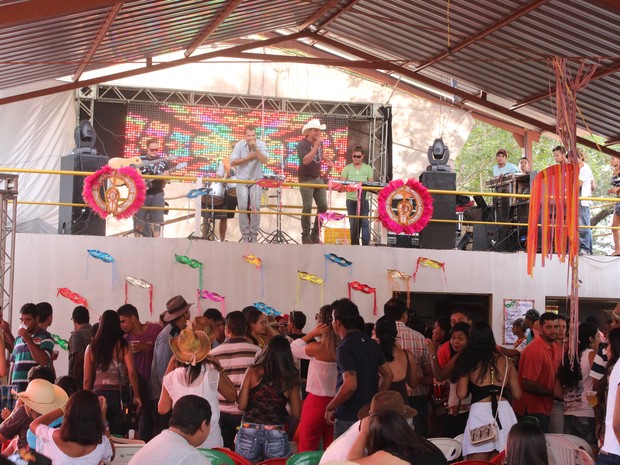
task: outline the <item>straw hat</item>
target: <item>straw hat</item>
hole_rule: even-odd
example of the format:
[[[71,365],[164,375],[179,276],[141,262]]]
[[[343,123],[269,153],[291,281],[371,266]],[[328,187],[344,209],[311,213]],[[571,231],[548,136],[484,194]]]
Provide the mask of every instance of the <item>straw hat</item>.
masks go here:
[[[35,379],[29,382],[25,391],[16,395],[29,407],[36,412],[42,415],[64,406],[68,400],[68,394],[60,387],[55,385],[44,379]]]
[[[303,127],[302,131],[302,135],[307,135],[307,132],[311,129],[318,129],[323,130],[327,129],[325,124],[321,124],[319,119],[312,119]]]
[[[194,331],[191,322],[187,327],[180,332],[179,336],[171,338],[169,343],[172,351],[176,359],[180,362],[185,364],[189,364],[193,366],[205,359],[210,352],[211,344],[208,335],[202,331]]]
[[[166,311],[164,315],[164,321],[169,322],[179,317],[185,313],[190,308],[192,304],[187,303],[185,299],[179,295],[170,299],[166,304]]]
[[[406,405],[401,394],[395,391],[386,390],[378,393],[373,397],[371,402],[362,407],[358,412],[358,418],[361,420],[368,416],[383,410],[391,410],[397,412],[405,419],[409,419],[417,415],[417,411],[414,409]]]
[[[603,310],[608,314],[612,317],[612,318],[618,322],[620,322],[620,303],[618,304],[617,304],[613,310]]]
[[[212,343],[216,336],[215,331],[212,324],[208,318],[203,316],[196,316],[192,321],[192,326],[195,331],[201,331],[207,334],[208,338]]]

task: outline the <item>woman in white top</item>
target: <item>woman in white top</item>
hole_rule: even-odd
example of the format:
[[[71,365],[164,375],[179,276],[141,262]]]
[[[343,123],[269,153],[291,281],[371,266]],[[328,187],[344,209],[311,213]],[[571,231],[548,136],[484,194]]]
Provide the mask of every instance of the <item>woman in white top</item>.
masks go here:
[[[49,457],[54,465],[98,465],[102,463],[109,463],[113,457],[113,448],[109,440],[110,434],[108,429],[103,420],[106,416],[107,404],[104,396],[97,397],[94,392],[85,390],[74,393],[67,403],[62,424],[59,429],[53,428],[46,425],[63,415],[63,411],[58,408],[35,419],[30,425],[30,430],[36,434],[38,443],[41,442],[45,455]]]
[[[608,345],[606,348],[608,361],[608,371],[613,364],[613,368],[609,375],[606,408],[604,441],[599,454],[596,460],[596,465],[620,465],[620,397],[618,397],[618,387],[620,384],[620,363],[617,362],[620,357],[620,328],[613,328],[608,335]]]
[[[237,401],[237,393],[234,386],[217,361],[207,357],[211,347],[209,339],[206,333],[202,331],[194,331],[190,322],[187,328],[181,331],[178,337],[171,338],[170,345],[174,355],[170,362],[162,383],[162,392],[158,404],[158,412],[163,415],[169,412],[178,399],[191,393],[206,399],[211,406],[212,414],[210,425],[210,434],[200,448],[223,447],[223,441],[219,424],[220,411],[218,397],[218,392],[228,401],[233,402]]]
[[[589,374],[600,342],[597,325],[585,322],[579,325],[578,332],[578,355],[571,363],[567,356],[558,371],[557,381],[563,397],[564,423],[563,433],[580,437],[587,441],[591,446],[595,455],[599,451],[595,431],[595,415],[593,407],[589,402],[588,396],[595,397],[594,386],[594,379]]]
[[[328,425],[325,421],[325,411],[326,407],[336,394],[336,378],[337,374],[336,361],[336,347],[338,339],[331,325],[332,315],[332,309],[330,305],[324,305],[317,315],[317,326],[304,337],[294,340],[291,344],[291,349],[294,357],[309,360],[309,364],[306,389],[308,394],[303,404],[300,423],[297,432],[298,439],[297,444],[298,452],[314,451],[318,449],[320,440],[323,439],[323,449],[327,448],[333,440],[333,425]],[[320,342],[315,341],[315,337],[320,337]]]

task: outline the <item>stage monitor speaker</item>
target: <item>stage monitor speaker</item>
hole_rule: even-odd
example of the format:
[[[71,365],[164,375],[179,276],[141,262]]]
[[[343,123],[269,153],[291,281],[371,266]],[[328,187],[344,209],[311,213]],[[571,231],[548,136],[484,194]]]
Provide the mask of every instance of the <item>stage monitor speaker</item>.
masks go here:
[[[456,235],[456,223],[438,223],[430,222],[420,233],[420,248],[427,249],[451,249],[455,248]],[[420,182],[429,189],[434,190],[445,190],[456,191],[456,173],[452,172],[430,171],[424,171],[420,177]],[[443,219],[456,220],[456,195],[432,194],[433,200],[433,214],[432,219]]]
[[[58,234],[93,235],[104,236],[106,232],[106,222],[88,207],[78,207],[60,206],[59,211]],[[107,163],[108,157],[97,155],[71,154],[61,158],[61,169],[65,171],[95,172]],[[61,203],[84,203],[82,195],[84,176],[78,176],[61,175],[59,198]]]
[[[411,235],[408,235],[403,233],[399,234],[392,232],[388,232],[387,237],[387,246],[393,247],[406,248],[419,248],[419,234],[415,233]]]

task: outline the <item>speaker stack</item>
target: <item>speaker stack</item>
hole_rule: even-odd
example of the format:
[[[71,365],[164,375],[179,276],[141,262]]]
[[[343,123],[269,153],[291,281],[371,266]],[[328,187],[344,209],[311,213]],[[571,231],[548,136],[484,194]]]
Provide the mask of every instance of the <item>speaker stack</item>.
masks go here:
[[[456,223],[440,223],[430,222],[419,234],[419,247],[425,249],[453,249],[455,246],[456,230]],[[441,190],[456,191],[456,173],[452,172],[432,171],[424,171],[420,177],[420,182],[426,187],[431,190]],[[433,214],[432,219],[443,219],[456,220],[456,195],[432,194],[433,202]]]
[[[59,211],[58,234],[93,235],[104,236],[106,231],[106,222],[88,207],[80,207],[60,206]],[[94,172],[104,166],[109,159],[104,156],[80,154],[71,154],[61,158],[61,170],[66,171]],[[82,192],[85,176],[61,175],[59,198],[61,203],[84,203]]]

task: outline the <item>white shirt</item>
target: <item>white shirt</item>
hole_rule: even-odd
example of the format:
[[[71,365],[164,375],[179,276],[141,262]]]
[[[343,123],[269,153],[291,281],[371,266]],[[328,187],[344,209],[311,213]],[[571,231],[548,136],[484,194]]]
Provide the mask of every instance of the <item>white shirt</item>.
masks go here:
[[[593,174],[591,169],[587,163],[583,163],[579,171],[579,181],[582,182],[581,189],[580,197],[590,197],[592,194],[592,188]],[[582,200],[580,205],[587,206],[592,206],[592,201]]]
[[[161,433],[146,444],[133,456],[128,465],[211,465],[211,462],[194,447],[187,442],[185,438],[167,428]]]
[[[614,413],[616,402],[616,397],[618,394],[618,386],[620,383],[620,363],[616,363],[611,373],[609,378],[606,415],[605,422],[605,429],[604,444],[600,450],[611,454],[620,455],[620,445],[614,432],[613,423]]]
[[[52,434],[57,429],[44,425],[38,425],[35,432],[37,439],[37,448],[41,447],[40,449],[47,457],[51,459],[54,465],[97,465],[101,462],[108,463],[112,460],[112,449],[109,441],[107,437],[103,436],[101,443],[97,445],[95,449],[86,455],[79,457],[70,457],[60,450],[52,438]]]
[[[291,348],[294,358],[309,360],[309,364],[307,378],[306,391],[318,396],[325,397],[334,397],[336,393],[337,369],[335,362],[326,362],[317,360],[313,357],[308,356],[305,351],[306,345],[302,338],[298,338],[291,343]]]
[[[333,441],[324,452],[319,463],[319,465],[334,461],[346,461],[349,452],[360,434],[360,421],[358,420],[344,433]]]
[[[193,394],[203,398],[209,402],[212,412],[209,436],[199,448],[204,448],[223,447],[223,441],[219,424],[220,413],[218,397],[219,372],[209,365],[203,365],[203,371],[192,384],[188,386],[187,381],[186,369],[183,367],[178,368],[166,375],[163,380],[163,385],[169,393],[173,406],[182,397],[186,395]]]

